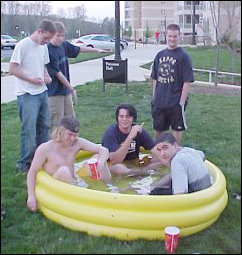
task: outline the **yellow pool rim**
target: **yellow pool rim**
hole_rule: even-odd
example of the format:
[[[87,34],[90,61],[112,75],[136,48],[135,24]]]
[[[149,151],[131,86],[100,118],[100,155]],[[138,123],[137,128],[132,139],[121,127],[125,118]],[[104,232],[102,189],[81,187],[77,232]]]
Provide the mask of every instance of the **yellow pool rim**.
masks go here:
[[[63,226],[72,230],[81,231],[94,236],[106,236],[113,237],[120,240],[131,240],[140,239],[155,240],[164,239],[164,230],[166,226],[174,225],[180,228],[180,236],[183,237],[196,233],[208,227],[217,220],[227,204],[228,197],[226,187],[226,181],[224,175],[216,165],[206,160],[207,165],[214,182],[212,186],[204,190],[188,194],[180,195],[166,195],[161,196],[157,195],[136,195],[113,193],[82,188],[59,181],[53,178],[42,170],[37,173],[35,191],[38,203],[39,210],[49,219]],[[75,156],[78,160],[91,155],[91,152],[81,151]]]

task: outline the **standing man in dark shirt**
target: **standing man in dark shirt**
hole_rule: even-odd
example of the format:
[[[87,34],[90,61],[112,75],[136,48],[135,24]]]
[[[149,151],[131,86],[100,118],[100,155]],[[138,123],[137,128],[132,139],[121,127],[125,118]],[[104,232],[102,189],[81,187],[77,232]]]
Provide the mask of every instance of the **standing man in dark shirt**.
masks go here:
[[[189,88],[194,79],[191,61],[188,55],[178,44],[180,33],[180,29],[178,25],[174,24],[170,24],[167,28],[167,32],[166,36],[168,47],[158,53],[154,60],[152,73],[150,74],[153,81],[153,95],[151,105],[151,110],[153,121],[153,127],[156,132],[155,136],[158,137],[171,126],[174,136],[179,144],[180,143],[182,134],[180,132],[187,129],[185,118],[185,108],[188,100]]]
[[[95,48],[83,47],[79,47],[75,46],[64,40],[65,34],[65,25],[61,22],[55,22],[56,29],[56,33],[48,45],[49,54],[50,62],[47,67],[49,73],[52,78],[52,82],[48,86],[48,92],[50,109],[51,123],[51,130],[52,132],[54,127],[58,126],[60,119],[65,116],[75,116],[73,106],[73,102],[77,101],[77,98],[75,88],[72,87],[70,83],[69,67],[68,58],[75,58],[79,53],[86,52],[100,52],[102,53],[109,52],[104,50]]]
[[[155,162],[155,158],[149,161],[143,169],[138,169],[135,166],[139,165],[139,152],[141,145],[144,149],[152,151],[150,152],[157,155],[157,150],[153,149],[155,145],[153,140],[146,130],[142,129],[142,125],[136,125],[137,114],[136,110],[132,105],[128,104],[122,104],[117,107],[115,112],[117,124],[112,125],[108,127],[104,134],[102,138],[102,145],[109,149],[110,154],[109,159],[111,164],[110,169],[113,172],[117,174],[130,175],[149,175],[150,171],[147,170],[152,168],[154,166],[158,164]],[[126,159],[126,165],[122,162]],[[131,162],[134,164],[131,170],[131,164]],[[160,165],[162,163],[157,163]]]

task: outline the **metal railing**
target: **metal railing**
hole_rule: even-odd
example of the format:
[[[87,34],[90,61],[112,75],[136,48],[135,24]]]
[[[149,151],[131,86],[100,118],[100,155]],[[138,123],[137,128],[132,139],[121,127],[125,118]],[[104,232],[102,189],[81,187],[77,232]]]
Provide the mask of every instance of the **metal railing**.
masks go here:
[[[213,79],[213,73],[214,75],[216,71],[215,70],[211,70],[201,69],[193,68],[193,71],[198,72],[208,73],[208,79],[207,83],[206,81],[195,81],[197,82],[206,84],[211,85],[213,85],[214,84]],[[235,73],[229,72],[217,71],[218,75],[228,75],[230,76],[241,77],[241,74],[239,73]],[[223,83],[218,85],[227,85],[232,86],[231,84],[227,84]],[[237,87],[241,87],[241,83],[240,85],[236,85]]]
[[[195,83],[207,85],[214,85],[212,74],[215,74],[215,70],[211,70],[201,69],[193,68],[193,71],[198,72],[203,72],[208,73],[208,81],[203,81],[195,80]],[[234,76],[241,77],[241,74],[239,73],[226,72],[218,71],[218,74]],[[219,86],[228,86],[232,87],[241,88],[241,84],[239,85],[234,85],[222,83],[218,83]],[[150,67],[150,70],[145,74],[144,75],[145,79],[149,79],[150,77],[151,72],[153,63]]]

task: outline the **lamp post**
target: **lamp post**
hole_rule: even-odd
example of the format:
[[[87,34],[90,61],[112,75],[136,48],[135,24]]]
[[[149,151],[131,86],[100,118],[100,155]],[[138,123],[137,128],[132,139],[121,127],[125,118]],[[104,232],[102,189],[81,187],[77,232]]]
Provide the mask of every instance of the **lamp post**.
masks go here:
[[[167,43],[166,40],[166,15],[164,15],[164,27],[165,27],[164,31],[165,31],[164,41],[165,45]]]
[[[120,49],[120,5],[119,1],[115,1],[115,60],[121,60]]]
[[[192,17],[192,45],[196,45],[195,30],[195,1],[192,1],[193,12]]]

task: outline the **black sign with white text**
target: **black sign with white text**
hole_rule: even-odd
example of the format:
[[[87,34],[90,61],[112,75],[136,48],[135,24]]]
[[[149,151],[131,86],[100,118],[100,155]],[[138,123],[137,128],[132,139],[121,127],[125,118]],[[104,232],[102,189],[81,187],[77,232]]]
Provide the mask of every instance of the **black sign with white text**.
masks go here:
[[[127,59],[125,60],[107,60],[103,59],[103,78],[104,82],[111,83],[127,83]]]

